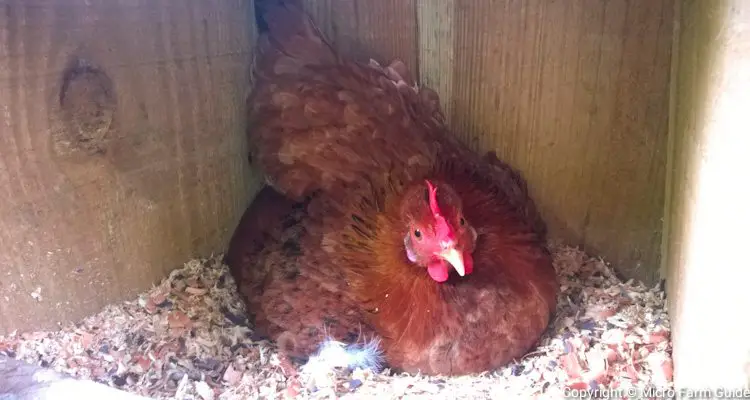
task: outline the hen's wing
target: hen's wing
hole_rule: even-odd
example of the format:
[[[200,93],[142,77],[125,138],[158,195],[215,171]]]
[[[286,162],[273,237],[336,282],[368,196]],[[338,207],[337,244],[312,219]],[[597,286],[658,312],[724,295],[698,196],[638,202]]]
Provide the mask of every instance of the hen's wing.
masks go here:
[[[403,174],[405,179],[423,167],[428,168],[434,157],[436,145],[430,133],[432,119],[415,117],[415,112],[430,115],[436,114],[422,103],[418,93],[404,81],[396,82],[379,66],[348,62],[340,59],[322,37],[308,16],[295,5],[278,4],[261,11],[269,31],[261,34],[258,46],[253,91],[248,98],[249,125],[248,137],[254,159],[264,171],[270,184],[285,195],[298,199],[320,189],[332,193],[348,190],[363,179],[381,180],[390,173]]]
[[[358,308],[348,297],[346,283],[333,265],[318,266],[308,260],[298,242],[307,234],[301,223],[305,220],[307,202],[293,202],[266,185],[258,194],[243,216],[231,240],[225,259],[237,284],[240,295],[245,302],[250,319],[254,324],[256,333],[274,340],[285,354],[295,357],[306,357],[318,347],[326,336],[355,343],[361,334],[371,335],[371,330],[362,324],[363,319]]]

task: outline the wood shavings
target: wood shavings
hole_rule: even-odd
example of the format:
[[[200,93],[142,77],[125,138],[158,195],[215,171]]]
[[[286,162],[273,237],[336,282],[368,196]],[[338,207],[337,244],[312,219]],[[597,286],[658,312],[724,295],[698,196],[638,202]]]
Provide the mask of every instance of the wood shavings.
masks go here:
[[[42,289],[41,287],[37,287],[34,291],[30,293],[30,296],[35,300],[39,302],[42,301],[42,297],[41,293]]]
[[[624,388],[668,390],[672,388],[672,365],[670,331],[664,291],[634,282],[622,282],[604,262],[589,257],[577,249],[551,244],[562,289],[555,319],[539,342],[539,346],[520,360],[499,370],[477,375],[451,378],[364,371],[342,371],[331,378],[330,385],[308,386],[295,370],[298,366],[278,356],[272,344],[255,338],[249,326],[233,280],[219,257],[190,261],[148,292],[131,301],[109,306],[98,314],[54,332],[30,332],[0,337],[0,353],[86,380],[91,380],[154,399],[207,400],[313,398],[366,399],[475,399],[554,399],[563,397],[568,389],[599,390],[610,388]]]

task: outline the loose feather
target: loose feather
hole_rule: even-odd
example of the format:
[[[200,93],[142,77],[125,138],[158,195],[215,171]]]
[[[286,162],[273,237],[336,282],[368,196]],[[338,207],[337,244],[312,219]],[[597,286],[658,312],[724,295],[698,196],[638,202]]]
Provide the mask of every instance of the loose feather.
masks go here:
[[[317,352],[309,358],[308,362],[302,367],[302,372],[309,375],[327,374],[338,368],[353,370],[357,368],[368,369],[374,372],[379,372],[383,365],[383,360],[382,351],[380,347],[380,340],[376,338],[368,340],[363,343],[354,343],[348,344],[328,338],[319,347]]]

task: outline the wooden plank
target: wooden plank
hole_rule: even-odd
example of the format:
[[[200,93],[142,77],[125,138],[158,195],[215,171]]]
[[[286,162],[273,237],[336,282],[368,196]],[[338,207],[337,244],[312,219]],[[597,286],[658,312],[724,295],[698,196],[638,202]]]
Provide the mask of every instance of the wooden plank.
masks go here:
[[[479,151],[493,150],[524,172],[554,235],[605,258],[625,275],[653,283],[658,278],[664,190],[673,0],[643,1],[628,0],[542,1],[485,0],[467,1],[417,0],[420,40],[420,71],[422,80],[438,90],[452,126],[464,141]]]
[[[745,313],[750,307],[750,292],[746,289],[750,276],[745,246],[750,218],[750,181],[747,176],[750,166],[750,137],[748,133],[750,118],[747,107],[750,102],[750,31],[746,28],[750,17],[750,3],[743,0],[725,0],[717,1],[688,0],[680,2],[678,33],[675,37],[678,51],[674,82],[674,127],[670,140],[669,196],[665,213],[670,216],[665,251],[675,370],[675,385],[679,388],[750,388],[750,322]],[[716,397],[727,397],[715,392]]]
[[[454,0],[419,0],[417,4],[417,12],[419,40],[418,57],[420,83],[436,91],[440,97],[442,108],[449,124],[454,113],[452,105],[455,62],[455,32],[454,27],[455,23],[456,5]]]
[[[133,295],[192,257],[221,252],[250,197],[254,180],[247,165],[244,102],[254,30],[251,4],[241,0],[200,1],[56,0],[15,0],[4,2],[0,17],[0,175],[0,321],[0,331],[47,328],[94,312],[104,305]]]

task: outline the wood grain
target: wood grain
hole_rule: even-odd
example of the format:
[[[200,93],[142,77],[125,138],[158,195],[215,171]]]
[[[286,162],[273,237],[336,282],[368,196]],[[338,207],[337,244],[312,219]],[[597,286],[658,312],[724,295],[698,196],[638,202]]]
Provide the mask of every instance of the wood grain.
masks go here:
[[[743,0],[702,1],[688,0],[679,3],[678,33],[675,37],[677,53],[673,89],[673,127],[670,137],[668,193],[665,215],[669,216],[664,254],[672,329],[675,384],[678,388],[750,388],[750,319],[741,316],[750,308],[750,294],[746,288],[750,277],[746,252],[747,230],[750,225],[750,181],[747,176],[750,169],[750,138],[748,134],[750,94],[750,31],[746,28],[750,17],[750,3]]]
[[[455,55],[456,50],[455,46],[456,2],[452,0],[418,0],[417,5],[417,10],[419,50],[418,58],[420,83],[434,90],[440,95],[442,108],[448,123],[452,123],[455,112],[454,107],[454,84],[456,60]],[[477,58],[481,57],[481,52]]]
[[[130,297],[190,258],[222,251],[251,194],[254,178],[247,167],[244,104],[248,81],[249,54],[253,40],[252,8],[243,0],[198,1],[19,0],[3,2],[0,12],[0,228],[0,331],[50,328],[60,321],[70,321],[99,310],[103,305]]]
[[[632,0],[536,1],[488,0],[463,1],[417,0],[421,79],[437,89],[455,132],[477,151],[494,150],[525,174],[553,235],[605,258],[627,276],[653,283],[658,278],[663,209],[673,0],[644,2]]]

